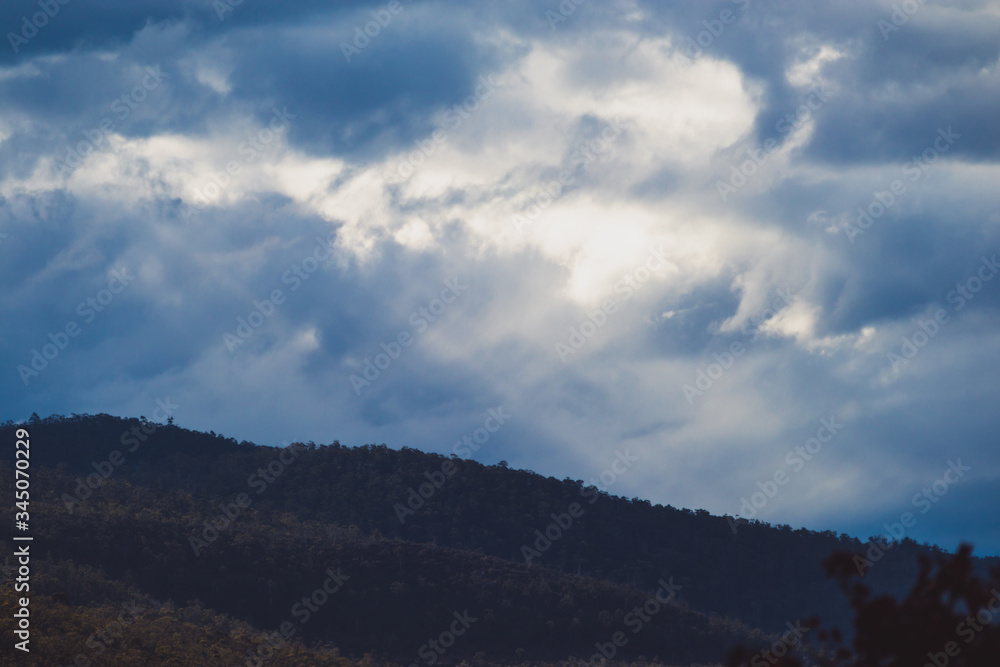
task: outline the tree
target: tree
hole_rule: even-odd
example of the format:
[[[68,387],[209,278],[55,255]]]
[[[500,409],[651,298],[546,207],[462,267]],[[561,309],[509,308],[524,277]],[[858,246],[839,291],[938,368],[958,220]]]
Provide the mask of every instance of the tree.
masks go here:
[[[952,667],[977,667],[1000,664],[1000,614],[1000,568],[992,572],[992,580],[984,580],[975,573],[971,546],[963,544],[953,558],[938,557],[936,567],[929,556],[920,556],[917,580],[909,594],[900,601],[886,594],[874,596],[868,586],[861,582],[867,569],[864,556],[847,552],[837,552],[824,563],[828,575],[837,578],[855,614],[854,623],[855,635],[852,648],[843,647],[840,633],[819,632],[818,639],[828,644],[815,651],[810,651],[820,667],[911,667],[929,664]],[[742,667],[766,664],[776,667],[803,667],[803,661],[782,651],[779,659],[774,646],[756,653],[740,647],[731,653],[728,663],[730,667]],[[811,629],[817,626],[818,620],[808,624]]]

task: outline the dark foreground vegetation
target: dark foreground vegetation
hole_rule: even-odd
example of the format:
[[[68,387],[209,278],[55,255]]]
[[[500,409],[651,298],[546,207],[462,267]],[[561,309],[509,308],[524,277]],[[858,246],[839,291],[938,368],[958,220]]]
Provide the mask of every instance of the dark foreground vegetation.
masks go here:
[[[829,557],[832,552],[860,552],[869,547],[849,537],[753,523],[734,528],[726,518],[610,496],[578,481],[547,478],[524,471],[386,446],[305,445],[286,451],[150,422],[99,415],[32,419],[31,499],[32,545],[32,653],[2,664],[77,665],[362,665],[719,664],[799,666],[822,658],[802,651],[834,640],[805,620],[819,614],[825,627],[842,627],[855,651],[830,665],[924,665],[913,651],[946,639],[953,616],[979,603],[992,584],[977,579],[993,564],[962,553],[944,569],[932,570],[931,563],[947,555],[911,541],[892,544],[866,572],[862,589],[847,575],[859,569],[850,556]],[[12,637],[14,551],[6,528],[0,558],[8,568],[0,592],[3,635]],[[996,635],[984,629],[948,665],[977,665],[996,648]],[[8,455],[0,475],[3,502],[13,505],[12,463]],[[0,426],[0,438],[12,442],[14,425]],[[924,643],[906,641],[915,632]]]

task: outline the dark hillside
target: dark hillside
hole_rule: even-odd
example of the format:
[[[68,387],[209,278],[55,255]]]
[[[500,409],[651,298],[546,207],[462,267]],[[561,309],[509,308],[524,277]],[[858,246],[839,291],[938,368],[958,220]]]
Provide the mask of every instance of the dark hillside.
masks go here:
[[[100,577],[62,576],[60,585],[48,584],[49,593],[69,602],[92,604],[120,596],[122,587],[140,591],[159,604],[169,599],[192,609],[202,607],[246,622],[259,632],[274,632],[287,622],[306,645],[331,644],[345,655],[360,657],[374,648],[392,661],[420,661],[434,650],[429,641],[451,630],[461,631],[447,652],[447,662],[480,653],[492,660],[590,658],[596,642],[608,642],[617,633],[627,633],[628,643],[617,651],[618,657],[658,656],[673,663],[722,662],[726,647],[760,637],[738,622],[709,617],[688,609],[683,602],[684,588],[673,588],[667,576],[657,596],[632,588],[478,554],[365,534],[356,528],[301,520],[289,514],[250,507],[214,533],[205,533],[205,520],[218,520],[219,510],[183,492],[164,493],[109,479],[99,493],[68,512],[58,499],[73,488],[74,478],[41,470],[35,476],[33,511],[36,557],[48,570],[100,571]],[[207,537],[196,555],[190,538],[198,534]],[[8,538],[0,557],[11,558]],[[0,479],[10,480],[10,470],[1,470]],[[101,584],[101,576],[120,584]],[[1,491],[11,493],[9,483]]]
[[[684,599],[693,609],[733,617],[770,632],[783,630],[787,622],[817,614],[846,628],[850,611],[835,583],[825,577],[820,564],[834,550],[860,550],[861,542],[837,535],[753,522],[734,531],[729,520],[706,513],[611,496],[573,480],[558,480],[531,473],[408,449],[394,450],[384,446],[307,445],[286,465],[277,463],[281,450],[169,426],[103,416],[51,418],[32,424],[34,465],[58,466],[74,479],[94,472],[117,449],[125,460],[111,472],[112,479],[166,492],[183,491],[192,495],[193,507],[207,512],[217,503],[247,492],[255,509],[290,513],[296,520],[358,526],[361,532],[481,553],[524,565],[526,552],[537,565],[653,592],[660,577],[671,576],[684,587]],[[891,549],[873,570],[869,581],[878,589],[901,594],[917,572],[915,555],[935,550],[907,540]],[[545,531],[556,515],[565,515],[575,502],[581,515],[566,529],[549,529],[557,537],[547,550],[535,531]],[[87,502],[102,498],[108,490],[99,487]],[[412,497],[423,483],[426,499]]]

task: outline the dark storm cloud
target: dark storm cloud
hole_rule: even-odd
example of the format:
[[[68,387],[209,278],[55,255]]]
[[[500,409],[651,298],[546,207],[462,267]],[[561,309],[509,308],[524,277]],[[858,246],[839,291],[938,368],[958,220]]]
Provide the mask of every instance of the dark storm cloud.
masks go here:
[[[440,451],[481,423],[486,409],[503,404],[517,416],[483,456],[556,475],[589,478],[600,471],[609,450],[626,443],[642,454],[648,473],[623,480],[619,492],[729,513],[776,456],[808,435],[820,416],[840,414],[849,426],[812,474],[844,486],[799,488],[769,521],[794,516],[814,527],[879,528],[954,455],[969,456],[977,472],[921,523],[919,534],[949,546],[959,532],[1000,549],[993,529],[982,525],[1000,462],[995,455],[998,278],[957,307],[947,298],[1000,249],[1000,203],[991,184],[998,153],[1000,17],[993,2],[927,3],[896,30],[885,31],[893,3],[763,1],[584,3],[565,13],[557,2],[494,3],[409,2],[357,53],[344,50],[383,2],[42,1],[55,11],[26,43],[9,42],[40,9],[37,0],[0,6],[0,255],[1,401],[9,416],[90,410],[141,414],[156,396],[181,397],[184,424],[271,443],[290,438],[407,444]],[[722,80],[716,59],[735,70],[754,114],[730,136],[742,138],[710,155],[637,157],[648,149],[634,124],[608,159],[583,168],[549,210],[585,201],[604,211],[648,207],[653,235],[680,219],[701,214],[706,232],[693,225],[676,238],[693,256],[680,277],[658,277],[564,364],[554,348],[594,310],[567,293],[585,237],[558,239],[540,218],[533,235],[508,238],[506,203],[522,195],[524,170],[550,178],[578,145],[602,131],[618,84],[648,92],[647,69],[692,56]],[[431,135],[442,112],[465,100],[491,72],[509,74],[511,94],[501,115],[483,111],[451,135],[411,184],[384,183],[380,168]],[[267,123],[276,108],[295,116],[278,143],[220,198],[188,220],[190,188],[173,178],[196,169],[199,188],[235,153],[245,125]],[[762,337],[692,406],[681,389],[743,333],[722,324],[778,287],[796,291],[795,306],[770,323],[787,328]],[[811,115],[802,145],[722,202],[714,185],[749,149],[771,138],[788,143],[778,125],[820,82],[830,99]],[[349,378],[412,324],[409,317],[456,277],[471,287],[369,386],[357,393]],[[525,87],[546,79],[524,63],[540,53],[569,63],[557,85],[588,92],[585,110]],[[60,161],[107,117],[124,146],[102,139],[94,161],[52,181],[43,165]],[[947,308],[949,322],[897,373],[887,359],[935,308]],[[83,329],[26,387],[17,370],[72,321]],[[90,323],[77,311],[125,265],[137,277]],[[233,352],[224,341],[277,288],[287,297]],[[314,251],[318,237],[337,241],[336,257],[294,288],[289,273]],[[896,178],[907,187],[859,236],[846,232]],[[912,159],[926,154],[948,127],[961,136],[913,181]],[[595,223],[582,205],[572,211],[580,230],[636,232],[614,214]],[[665,104],[646,118],[685,104],[666,83],[654,92]],[[164,74],[162,83],[129,98],[149,75],[149,67]],[[366,185],[327,204],[326,197],[359,180]],[[704,114],[739,115],[735,109],[705,106]],[[760,233],[776,246],[750,249]],[[527,164],[502,162],[508,149]],[[640,47],[655,42],[658,62]]]
[[[472,95],[480,77],[502,63],[504,54],[492,53],[474,42],[468,28],[475,21],[466,10],[449,9],[446,19],[410,2],[356,55],[345,56],[345,45],[355,48],[356,30],[373,20],[371,12],[385,12],[381,3],[330,6],[326,3],[302,4],[288,9],[284,5],[248,2],[238,6],[221,22],[196,5],[182,9],[158,4],[117,13],[108,7],[89,8],[85,21],[60,13],[39,35],[53,33],[50,51],[71,57],[43,58],[41,53],[24,51],[22,61],[31,63],[31,70],[0,82],[7,111],[49,121],[49,132],[63,135],[53,141],[74,140],[106,118],[116,121],[115,130],[129,136],[144,136],[165,131],[205,133],[242,104],[249,104],[263,118],[275,107],[289,107],[299,118],[290,137],[296,146],[317,154],[383,153],[401,145],[409,145],[435,128],[433,116]],[[122,99],[147,75],[147,67],[162,72],[167,85],[151,94],[127,120],[121,117]],[[229,68],[230,93],[220,94],[191,79],[191,65]],[[83,37],[72,39],[51,29],[64,22]],[[82,11],[82,3],[70,3],[61,12]],[[114,58],[106,58],[107,48],[115,50]]]
[[[656,18],[655,26],[676,36],[680,50],[703,57],[720,57],[736,63],[747,76],[765,84],[764,103],[756,123],[759,141],[774,135],[774,123],[802,103],[786,78],[787,69],[803,54],[823,43],[846,52],[852,57],[826,66],[838,93],[821,122],[808,154],[814,160],[855,162],[903,160],[924,149],[927,132],[946,125],[963,126],[973,139],[957,147],[955,152],[981,159],[996,160],[1000,146],[990,121],[1000,112],[996,77],[984,75],[1000,58],[1000,16],[979,12],[988,2],[926,4],[903,25],[893,24],[893,4],[868,2],[804,3],[777,1],[722,0],[708,3],[645,4],[643,8]],[[719,17],[728,10],[732,22],[724,25]],[[880,30],[879,21],[884,21],[897,30]]]
[[[332,2],[328,0],[304,0],[288,3],[271,0],[138,0],[126,4],[111,0],[13,0],[0,7],[0,24],[4,31],[4,49],[0,49],[0,63],[11,63],[28,58],[77,50],[114,50],[128,43],[132,36],[150,23],[173,22],[190,22],[196,32],[206,35],[220,34],[235,28],[259,25],[279,26],[303,21],[314,15],[334,15],[352,12],[360,8],[382,6],[372,2]]]
[[[266,102],[288,104],[299,116],[291,136],[296,145],[316,154],[349,154],[365,150],[385,150],[412,143],[433,129],[432,115],[470,95],[481,72],[490,66],[461,24],[445,22],[430,25],[402,14],[349,63],[338,42],[329,38],[329,32],[300,27],[287,31],[252,30],[233,37],[226,45],[239,53],[232,77],[233,95],[260,105]],[[348,25],[340,23],[338,29],[349,42],[352,37]],[[415,6],[405,11],[415,13],[422,10]]]

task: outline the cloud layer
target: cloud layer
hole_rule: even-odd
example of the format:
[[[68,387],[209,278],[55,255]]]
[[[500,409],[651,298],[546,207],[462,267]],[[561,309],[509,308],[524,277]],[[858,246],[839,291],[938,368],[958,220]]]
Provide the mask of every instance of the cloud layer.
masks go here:
[[[149,414],[162,396],[178,402],[177,423],[269,444],[298,440],[387,443],[447,452],[501,404],[513,417],[476,456],[559,476],[596,480],[626,447],[643,462],[610,491],[733,515],[782,470],[789,476],[753,518],[869,536],[908,510],[919,516],[910,536],[954,547],[963,536],[996,554],[1000,545],[990,511],[1000,499],[997,417],[999,355],[1000,151],[1000,3],[983,1],[794,3],[787,1],[511,3],[485,8],[450,2],[345,3],[183,2],[6,3],[0,12],[8,36],[0,57],[0,351],[5,365],[0,390],[7,417],[78,412]],[[959,460],[972,469],[924,511],[919,495]],[[816,433],[831,418],[843,426],[822,443]]]

